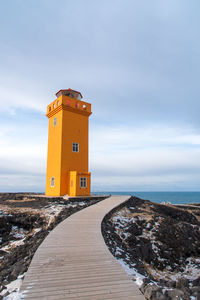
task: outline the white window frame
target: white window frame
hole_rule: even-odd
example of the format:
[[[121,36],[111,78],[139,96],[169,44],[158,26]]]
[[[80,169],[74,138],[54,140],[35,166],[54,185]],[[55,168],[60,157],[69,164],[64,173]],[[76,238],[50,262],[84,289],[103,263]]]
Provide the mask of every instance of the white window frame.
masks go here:
[[[54,187],[55,185],[55,177],[51,177],[50,184],[51,187]]]
[[[87,188],[87,178],[85,177],[80,177],[80,188]]]
[[[53,120],[53,126],[55,127],[57,124],[57,118],[56,116]]]
[[[75,153],[79,152],[79,143],[72,143],[72,152],[77,152]]]

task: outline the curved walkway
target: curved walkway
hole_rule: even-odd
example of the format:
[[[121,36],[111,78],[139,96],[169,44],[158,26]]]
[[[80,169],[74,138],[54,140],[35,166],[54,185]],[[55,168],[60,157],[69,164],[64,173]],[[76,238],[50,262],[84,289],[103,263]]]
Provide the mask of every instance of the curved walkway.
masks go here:
[[[22,299],[44,299],[53,300],[62,299],[85,300],[117,300],[121,299],[125,300],[143,300],[145,299],[135,284],[127,275],[121,266],[108,250],[101,233],[101,223],[106,213],[119,204],[129,199],[127,196],[113,196],[74,214],[59,224],[46,238],[36,252],[23,282],[20,292],[22,292]]]

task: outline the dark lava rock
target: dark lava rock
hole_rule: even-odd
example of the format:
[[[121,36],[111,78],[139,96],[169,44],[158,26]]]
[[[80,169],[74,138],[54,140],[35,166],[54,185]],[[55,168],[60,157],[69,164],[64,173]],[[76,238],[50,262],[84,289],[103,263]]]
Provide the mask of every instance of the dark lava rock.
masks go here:
[[[22,262],[19,262],[15,263],[10,274],[9,273],[8,280],[11,281],[16,280],[18,276],[22,270]]]
[[[102,232],[106,243],[113,255],[120,252],[120,257],[128,264],[130,268],[134,267],[140,274],[146,276],[141,289],[147,299],[162,300],[188,300],[193,296],[200,300],[200,277],[195,280],[190,280],[182,278],[175,281],[163,279],[153,275],[152,269],[162,271],[164,276],[169,271],[181,274],[187,265],[187,258],[199,258],[200,254],[200,223],[197,218],[200,212],[200,207],[191,212],[190,207],[187,211],[184,206],[176,207],[154,203],[147,200],[143,200],[132,196],[129,200],[113,210],[105,217],[102,223]],[[120,224],[120,217],[117,223],[112,219],[112,215],[117,216],[117,212],[126,207],[129,209],[125,211],[126,216]],[[132,213],[134,218],[131,223]]]
[[[150,242],[149,244],[149,240],[145,238],[141,238],[140,240],[140,244],[138,245],[137,246],[136,250],[138,253],[138,254],[142,259],[144,261],[148,263],[150,263],[155,259],[155,255],[152,249],[152,246]]]
[[[176,283],[176,288],[180,289],[183,288],[188,287],[189,283],[189,280],[186,278],[179,278],[177,282]]]
[[[147,300],[167,300],[166,296],[164,296],[162,292],[162,288],[154,284],[149,284],[151,285],[143,286],[142,285],[141,290]]]
[[[191,288],[191,293],[193,297],[197,297],[194,299],[200,300],[200,286],[195,286]]]
[[[193,286],[200,286],[200,277],[199,277],[194,280],[193,280],[192,284],[193,282]]]
[[[171,289],[166,291],[165,290],[165,295],[167,298],[165,299],[174,300],[190,300],[190,295],[186,295],[184,292],[179,289]]]
[[[191,256],[198,257],[200,254],[200,232],[199,227],[191,227],[191,224],[184,222],[177,222],[169,217],[165,217],[167,218],[162,222],[160,224],[159,230],[155,234],[156,238],[162,243],[161,250],[162,254],[160,255],[164,258],[168,259],[169,263],[172,268],[175,263],[178,264],[181,258],[186,259]],[[165,247],[171,250],[163,251]]]
[[[140,227],[137,223],[133,223],[127,228],[126,232],[132,234],[130,235],[136,236],[141,235],[143,230],[141,226]]]
[[[9,216],[6,218],[8,222],[12,225],[19,226],[17,227],[22,227],[27,230],[31,230],[31,229],[39,227],[44,225],[45,223],[45,219],[40,217],[42,216],[39,214],[35,214],[33,215],[25,213],[14,213],[13,215]]]
[[[151,209],[160,216],[165,216],[171,219],[173,219],[177,222],[184,221],[182,222],[187,222],[194,225],[199,225],[199,223],[196,217],[192,214],[185,210],[170,206],[166,205],[163,205],[157,204]]]

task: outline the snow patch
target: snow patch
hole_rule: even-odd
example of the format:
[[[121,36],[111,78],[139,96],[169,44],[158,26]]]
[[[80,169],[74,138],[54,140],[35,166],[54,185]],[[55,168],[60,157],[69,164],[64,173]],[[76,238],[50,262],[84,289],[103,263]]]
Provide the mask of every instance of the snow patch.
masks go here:
[[[26,273],[19,275],[17,279],[9,283],[9,284],[5,286],[6,288],[1,291],[0,296],[3,296],[7,293],[9,293],[9,295],[3,298],[5,299],[3,300],[20,300],[21,298],[20,293],[19,295],[19,290],[22,283],[22,279],[24,278],[25,274]]]
[[[124,259],[118,259],[118,261],[124,269],[128,276],[136,283],[139,288],[141,287],[143,283],[143,279],[146,277],[137,272],[137,270],[133,268],[129,268],[131,267],[122,260]]]

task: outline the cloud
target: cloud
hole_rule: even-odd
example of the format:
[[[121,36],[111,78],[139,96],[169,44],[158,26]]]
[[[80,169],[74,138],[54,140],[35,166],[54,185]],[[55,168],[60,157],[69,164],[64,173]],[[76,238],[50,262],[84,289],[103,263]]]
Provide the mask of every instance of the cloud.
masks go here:
[[[16,115],[8,117],[7,121],[1,122],[0,143],[0,191],[40,191],[44,191],[46,166],[47,148],[47,128],[41,126],[41,121],[38,125],[38,115],[28,115],[22,113],[24,119],[19,122],[15,121],[20,117],[21,113],[17,110]],[[41,119],[41,114],[39,114],[39,115]]]
[[[93,172],[95,189],[104,185],[108,189],[113,190],[117,188],[118,190],[131,189],[143,190],[147,186],[149,190],[164,188],[166,190],[174,189],[176,187],[180,190],[183,186],[189,188],[194,187],[198,190],[198,181],[200,177],[199,171],[200,167],[199,159],[200,151],[199,147],[200,137],[194,130],[181,128],[169,128],[160,124],[157,129],[155,127],[149,128],[120,127],[114,128],[109,127],[95,128],[91,135],[91,168]]]
[[[140,190],[147,189],[151,190],[163,188],[169,190],[184,187],[195,187],[197,190],[198,185],[200,164],[198,159],[200,154],[199,143],[200,145],[200,136],[196,130],[191,128],[174,128],[167,125],[160,124],[151,128],[143,126],[138,128],[125,125],[116,127],[116,124],[101,125],[96,125],[91,129],[90,142],[90,166],[92,173],[93,190],[103,190],[103,187],[109,190],[128,190],[135,189]],[[39,131],[39,123],[35,128],[36,121],[32,116],[32,123],[22,129],[21,126],[15,128],[6,126],[2,128],[0,143],[0,166],[2,182],[0,189],[3,191],[16,188],[16,189],[23,188],[23,190],[33,189],[33,191],[44,191],[45,185],[47,138],[47,127],[45,131]],[[22,134],[23,139],[15,138]]]
[[[0,191],[3,192],[44,192],[45,181],[43,176],[37,174],[37,176],[32,175],[28,174],[24,175],[19,174],[17,175],[7,174],[9,175],[1,174],[0,175]]]
[[[113,7],[113,1],[104,1],[99,4],[90,1],[69,3],[65,1],[60,1],[62,8],[58,22],[49,22],[53,17],[57,6],[51,1],[28,5],[17,1],[11,12],[8,5],[4,4],[4,12],[1,19],[2,24],[1,28],[6,28],[1,37],[2,54],[0,99],[3,103],[3,107],[14,108],[28,108],[44,112],[48,103],[54,100],[54,93],[61,88],[68,87],[79,89],[85,97],[92,101],[97,119],[104,120],[110,118],[124,122],[132,119],[145,122],[149,120],[169,120],[176,123],[191,122],[199,124],[199,97],[200,93],[198,81],[200,68],[198,59],[200,46],[198,35],[199,19],[193,7],[200,7],[196,0],[189,7],[187,1],[175,2],[169,1],[165,4],[154,1],[150,3],[134,1],[116,1]],[[9,11],[10,18],[9,23],[5,13]]]
[[[149,2],[125,0],[108,1],[104,0],[98,3],[90,0],[83,1],[79,0],[73,2],[60,0],[59,18],[54,22],[57,5],[54,1],[33,1],[29,3],[19,0],[12,3],[12,10],[9,2],[4,2],[0,14],[0,31],[1,35],[0,48],[1,63],[0,78],[0,103],[1,107],[0,156],[1,189],[28,188],[44,190],[46,165],[47,121],[45,117],[46,106],[55,99],[55,92],[61,88],[73,88],[82,92],[84,99],[92,103],[93,114],[90,121],[91,131],[90,145],[91,153],[90,163],[93,174],[93,188],[122,189],[134,188],[143,189],[197,189],[199,180],[198,164],[200,138],[199,129],[200,91],[198,79],[200,75],[200,42],[198,38],[200,3],[196,0],[189,4],[184,0],[162,2],[157,0]]]

